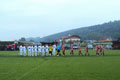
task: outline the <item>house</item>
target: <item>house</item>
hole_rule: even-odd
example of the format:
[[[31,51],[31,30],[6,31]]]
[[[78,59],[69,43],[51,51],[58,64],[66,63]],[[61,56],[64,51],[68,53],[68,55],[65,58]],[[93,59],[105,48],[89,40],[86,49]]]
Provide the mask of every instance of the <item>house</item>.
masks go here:
[[[57,43],[58,41],[61,46],[63,43],[66,48],[70,48],[71,43],[73,46],[73,47],[77,47],[80,43],[80,37],[77,35],[68,35],[70,36],[65,36],[57,40]]]
[[[80,43],[80,37],[76,35],[70,35],[72,36],[65,37],[63,40],[64,43],[70,43],[68,42],[75,43]]]

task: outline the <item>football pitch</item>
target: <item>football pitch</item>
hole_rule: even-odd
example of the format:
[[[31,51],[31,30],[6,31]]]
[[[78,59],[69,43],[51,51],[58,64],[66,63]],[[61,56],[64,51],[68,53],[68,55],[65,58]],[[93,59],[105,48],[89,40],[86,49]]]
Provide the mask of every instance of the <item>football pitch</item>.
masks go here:
[[[79,56],[77,55],[77,51],[75,51],[75,56],[69,56],[69,51],[65,52],[67,53],[67,56],[51,57],[19,57],[19,52],[17,51],[0,51],[0,80],[120,80],[120,50],[105,50],[105,56],[95,56],[95,51],[91,50],[90,51],[91,56]],[[83,53],[85,53],[84,51]]]

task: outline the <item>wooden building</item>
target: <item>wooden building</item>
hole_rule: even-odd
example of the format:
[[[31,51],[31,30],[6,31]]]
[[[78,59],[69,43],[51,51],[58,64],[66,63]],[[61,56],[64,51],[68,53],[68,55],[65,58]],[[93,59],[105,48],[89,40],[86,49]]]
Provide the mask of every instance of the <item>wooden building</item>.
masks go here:
[[[76,35],[73,35],[69,36],[63,39],[64,42],[66,43],[71,42],[76,43],[80,43],[80,37]]]

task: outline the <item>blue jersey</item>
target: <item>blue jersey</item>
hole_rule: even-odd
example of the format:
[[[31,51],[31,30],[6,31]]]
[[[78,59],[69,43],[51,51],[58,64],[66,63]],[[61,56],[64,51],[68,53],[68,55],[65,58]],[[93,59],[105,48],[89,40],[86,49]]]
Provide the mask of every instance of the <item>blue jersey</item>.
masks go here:
[[[62,48],[59,46],[57,46],[57,50],[60,50]]]

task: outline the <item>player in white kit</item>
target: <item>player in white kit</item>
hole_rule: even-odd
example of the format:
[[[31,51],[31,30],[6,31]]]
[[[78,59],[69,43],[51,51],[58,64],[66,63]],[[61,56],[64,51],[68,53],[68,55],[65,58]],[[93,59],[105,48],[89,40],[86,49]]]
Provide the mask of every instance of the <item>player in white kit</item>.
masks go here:
[[[46,55],[45,54],[45,48],[43,44],[42,49],[42,56]]]
[[[37,46],[34,46],[35,56],[37,56]]]
[[[31,46],[32,56],[34,56],[34,48],[35,47]]]
[[[48,56],[48,50],[49,48],[47,44],[45,47],[45,56]]]
[[[42,46],[40,44],[38,47],[39,56],[41,56],[41,54]]]
[[[55,56],[56,50],[56,45],[54,43],[53,48],[53,56]]]
[[[21,44],[19,48],[20,52],[20,56],[24,55],[23,54],[22,46]]]
[[[22,47],[24,55],[25,57],[26,55],[26,47],[24,46]]]
[[[27,50],[28,48],[28,56],[31,56],[31,46],[28,46]]]

